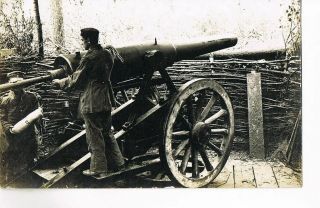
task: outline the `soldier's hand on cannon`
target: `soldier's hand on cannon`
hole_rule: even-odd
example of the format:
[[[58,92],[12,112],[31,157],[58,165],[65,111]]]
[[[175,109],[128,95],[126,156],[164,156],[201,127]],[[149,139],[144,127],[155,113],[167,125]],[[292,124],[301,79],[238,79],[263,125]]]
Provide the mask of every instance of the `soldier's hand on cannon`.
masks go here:
[[[13,131],[13,127],[15,126],[11,126],[9,129],[9,131],[11,134],[15,134],[17,133]]]

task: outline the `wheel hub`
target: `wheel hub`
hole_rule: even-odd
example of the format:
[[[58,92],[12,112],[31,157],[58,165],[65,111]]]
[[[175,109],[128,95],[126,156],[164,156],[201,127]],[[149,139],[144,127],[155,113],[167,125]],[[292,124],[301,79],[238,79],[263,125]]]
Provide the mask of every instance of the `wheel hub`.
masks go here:
[[[198,144],[205,144],[209,141],[210,129],[208,125],[203,122],[197,122],[193,128],[192,131],[192,141]]]

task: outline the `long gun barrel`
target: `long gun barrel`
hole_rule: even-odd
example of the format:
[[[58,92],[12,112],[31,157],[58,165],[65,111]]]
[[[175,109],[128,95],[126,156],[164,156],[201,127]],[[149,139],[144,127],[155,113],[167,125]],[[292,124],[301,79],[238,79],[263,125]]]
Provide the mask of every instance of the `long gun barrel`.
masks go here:
[[[9,83],[3,84],[0,85],[0,92],[4,92],[8,90],[18,88],[30,86],[34,84],[43,82],[50,81],[53,79],[61,77],[66,76],[66,74],[70,74],[65,70],[69,70],[65,67],[62,67],[57,69],[48,71],[48,75],[41,76],[28,79],[13,83]]]
[[[162,65],[166,67],[170,66],[175,62],[186,59],[191,59],[201,55],[223,49],[234,46],[237,42],[237,38],[226,38],[222,39],[218,39],[214,40],[183,44],[158,44],[156,39],[154,43],[148,44],[142,44],[117,48],[117,50],[123,59],[124,63],[116,63],[113,69],[111,77],[112,83],[116,83],[133,78],[143,75],[146,69],[146,65],[145,56],[148,51],[156,50],[160,51],[163,55]],[[16,83],[9,83],[0,85],[0,92],[1,92],[18,87],[25,87],[36,83],[48,81],[62,76],[66,76],[74,71],[79,64],[81,57],[85,54],[79,52],[75,54],[61,55],[56,58],[54,62],[54,66],[57,70],[50,71],[50,75],[34,78],[33,78]]]

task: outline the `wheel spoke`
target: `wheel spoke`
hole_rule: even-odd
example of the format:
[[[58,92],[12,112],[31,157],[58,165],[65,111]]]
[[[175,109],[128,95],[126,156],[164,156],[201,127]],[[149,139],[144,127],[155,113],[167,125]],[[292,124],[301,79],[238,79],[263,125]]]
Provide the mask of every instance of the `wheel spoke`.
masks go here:
[[[206,152],[203,146],[199,145],[199,152],[202,158],[206,168],[208,171],[212,171],[214,169],[210,162],[210,161]]]
[[[199,116],[201,115],[202,111],[202,107],[204,106],[205,102],[206,95],[205,90],[201,92],[198,97],[199,98],[197,102],[196,103],[196,119],[199,120]]]
[[[199,121],[203,121],[207,116],[210,110],[214,104],[216,100],[217,99],[213,96],[212,96],[202,112],[201,113],[198,119]]]
[[[190,97],[187,102],[187,107],[188,117],[191,124],[192,125],[194,125],[195,121],[194,108],[193,110],[192,100],[193,102],[192,97]]]
[[[228,134],[228,129],[211,129],[211,133],[219,133]]]
[[[211,123],[220,117],[226,114],[227,112],[226,110],[222,109],[220,110],[216,113],[207,119],[205,121],[206,124],[210,124]]]
[[[226,134],[224,137],[223,135],[223,139],[221,144],[220,149],[224,150],[226,146],[227,136]]]
[[[192,154],[192,177],[196,178],[199,177],[199,173],[198,160],[198,151],[196,147],[196,145],[192,145],[192,150],[191,148]]]
[[[175,159],[186,146],[189,142],[189,140],[184,140],[186,141],[181,142],[178,146],[176,150],[174,151],[173,156]]]
[[[212,142],[208,142],[207,146],[213,150],[219,155],[217,156],[222,156],[222,150],[214,144]]]
[[[178,117],[181,121],[184,126],[189,130],[193,129],[192,128],[192,127],[191,123],[184,118],[180,113],[178,116]]]
[[[190,133],[190,131],[175,131],[177,132],[173,132],[172,135],[175,136],[188,136]]]
[[[180,170],[184,175],[186,170],[186,169],[191,153],[191,146],[189,146],[185,152],[180,168]]]

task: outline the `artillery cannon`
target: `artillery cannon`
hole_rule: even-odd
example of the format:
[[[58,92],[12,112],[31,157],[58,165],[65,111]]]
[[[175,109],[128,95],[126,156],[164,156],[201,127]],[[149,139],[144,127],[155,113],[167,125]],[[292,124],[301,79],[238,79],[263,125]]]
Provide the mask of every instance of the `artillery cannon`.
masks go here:
[[[194,58],[200,55],[233,46],[237,43],[237,38],[227,38],[198,43],[177,45],[156,43],[117,48],[118,52],[124,59],[124,63],[116,62],[112,72],[111,79],[115,93],[121,92],[123,99],[119,105],[112,113],[112,120],[116,138],[120,145],[123,155],[129,159],[144,154],[152,147],[158,146],[161,163],[172,180],[185,187],[201,187],[206,185],[216,178],[224,166],[230,154],[234,133],[234,114],[230,98],[222,86],[212,79],[206,78],[192,80],[183,84],[178,90],[172,81],[165,68],[180,60]],[[1,91],[7,90],[14,87],[30,85],[39,82],[46,81],[72,73],[78,65],[83,53],[61,55],[55,59],[54,64],[55,70],[48,75],[41,78],[25,80],[21,83],[0,86]],[[74,168],[90,158],[89,152],[76,163],[70,166]],[[138,93],[129,99],[127,93],[131,88],[139,88]],[[164,85],[169,92],[165,95],[159,93],[159,85]],[[51,180],[45,187],[49,187],[55,180]]]
[[[185,59],[197,57],[197,56],[233,46],[237,43],[237,38],[226,38],[222,39],[186,44],[158,44],[156,39],[154,44],[142,44],[117,48],[117,50],[124,59],[124,63],[116,63],[113,70],[111,79],[113,83],[118,83],[121,81],[128,80],[142,75],[146,72],[143,71],[146,66],[147,53],[153,50],[157,50],[163,54],[163,60],[161,61],[162,67],[166,67],[170,66],[175,62]],[[48,71],[48,75],[33,78],[14,83],[0,84],[0,93],[18,87],[26,87],[37,83],[49,81],[53,79],[65,77],[73,72],[79,64],[81,58],[85,53],[78,52],[74,54],[65,54],[57,57],[54,63],[55,70]]]

